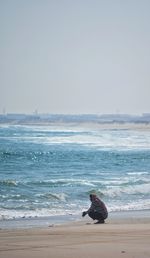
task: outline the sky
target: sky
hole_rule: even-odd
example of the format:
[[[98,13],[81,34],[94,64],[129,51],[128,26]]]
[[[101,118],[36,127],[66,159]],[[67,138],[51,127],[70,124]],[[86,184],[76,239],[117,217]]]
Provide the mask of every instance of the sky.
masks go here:
[[[0,113],[34,113],[35,109],[39,113],[80,114],[99,114],[118,113],[135,114],[150,113],[150,1],[148,0],[0,0],[0,33],[1,37],[0,44]]]

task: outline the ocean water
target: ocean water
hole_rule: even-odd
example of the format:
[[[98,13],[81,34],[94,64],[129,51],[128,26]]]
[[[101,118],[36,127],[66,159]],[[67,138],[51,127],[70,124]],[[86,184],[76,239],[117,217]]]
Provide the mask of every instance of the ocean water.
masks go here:
[[[57,126],[56,124],[50,126],[44,125],[40,126],[6,125],[0,125],[0,219],[5,220],[13,218],[39,218],[47,216],[73,215],[77,215],[90,206],[89,194],[93,192],[97,193],[107,205],[109,211],[150,210],[150,131],[146,130],[139,130],[101,129],[95,126],[90,127],[78,124],[71,125],[65,124]]]

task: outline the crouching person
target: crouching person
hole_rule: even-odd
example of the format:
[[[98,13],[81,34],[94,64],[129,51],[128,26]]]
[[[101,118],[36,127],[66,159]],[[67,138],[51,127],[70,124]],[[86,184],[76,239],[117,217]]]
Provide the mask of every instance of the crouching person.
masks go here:
[[[88,214],[93,220],[97,220],[98,221],[94,224],[97,224],[104,223],[106,218],[108,217],[108,212],[106,207],[103,201],[99,199],[96,195],[97,194],[90,194],[90,198],[91,204],[90,208],[86,211],[85,210],[82,214],[82,218],[83,217]]]

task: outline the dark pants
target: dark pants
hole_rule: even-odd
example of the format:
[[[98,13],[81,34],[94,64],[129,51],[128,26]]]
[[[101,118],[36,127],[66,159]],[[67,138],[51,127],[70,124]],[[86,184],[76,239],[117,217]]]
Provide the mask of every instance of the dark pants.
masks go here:
[[[104,221],[104,220],[106,217],[104,219],[104,216],[102,214],[95,211],[92,211],[88,213],[89,217],[91,217],[93,220]]]

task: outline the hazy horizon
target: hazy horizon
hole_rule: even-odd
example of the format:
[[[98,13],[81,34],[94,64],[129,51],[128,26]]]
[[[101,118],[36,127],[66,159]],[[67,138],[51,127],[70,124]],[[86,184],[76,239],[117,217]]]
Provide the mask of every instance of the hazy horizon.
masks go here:
[[[31,114],[37,111],[38,113],[61,114],[136,114],[150,113],[150,75],[149,71],[150,63],[150,17],[149,13],[150,7],[150,1],[146,0],[130,0],[125,1],[115,0],[81,0],[74,1],[70,0],[5,0],[0,1],[0,30],[1,34],[0,49],[0,113],[20,113]]]
[[[134,116],[132,117],[140,116],[138,117],[144,116],[148,116],[149,118],[150,114],[150,113],[141,113],[137,114],[133,113],[52,113],[44,112],[46,113],[42,112],[44,113],[38,112],[36,109],[35,111],[30,113],[12,112],[8,112],[8,113],[4,111],[2,112],[0,112],[0,115],[24,115],[28,116],[32,115],[35,116],[33,115],[42,116],[113,116],[111,117],[116,116],[118,116],[118,118],[122,116],[132,116],[130,117]]]

